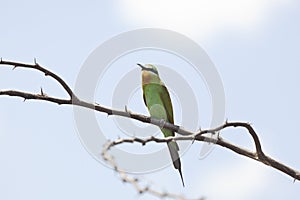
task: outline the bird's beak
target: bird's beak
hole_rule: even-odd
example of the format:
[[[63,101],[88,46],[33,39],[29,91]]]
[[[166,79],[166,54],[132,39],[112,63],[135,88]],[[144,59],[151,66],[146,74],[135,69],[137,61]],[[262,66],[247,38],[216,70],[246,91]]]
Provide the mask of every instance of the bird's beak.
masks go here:
[[[145,70],[147,68],[145,67],[141,64],[137,63],[138,66],[141,67],[142,70]]]

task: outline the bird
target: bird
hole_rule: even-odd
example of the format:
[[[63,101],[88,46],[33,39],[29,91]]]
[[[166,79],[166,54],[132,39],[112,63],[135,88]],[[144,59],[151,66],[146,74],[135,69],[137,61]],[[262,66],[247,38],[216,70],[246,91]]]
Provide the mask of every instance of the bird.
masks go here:
[[[142,75],[142,81],[143,99],[146,106],[150,114],[151,118],[155,118],[161,120],[174,124],[173,109],[171,99],[168,90],[165,85],[161,80],[157,69],[155,65],[149,64],[144,64],[144,65],[137,63],[138,66],[141,67]],[[179,147],[176,141],[171,141],[166,143],[167,144],[171,157],[174,167],[174,168],[178,170],[180,175],[183,186],[184,186],[184,182],[182,173],[181,168],[181,163],[178,151],[179,151]],[[175,132],[164,128],[160,128],[165,138],[166,137],[175,136]]]

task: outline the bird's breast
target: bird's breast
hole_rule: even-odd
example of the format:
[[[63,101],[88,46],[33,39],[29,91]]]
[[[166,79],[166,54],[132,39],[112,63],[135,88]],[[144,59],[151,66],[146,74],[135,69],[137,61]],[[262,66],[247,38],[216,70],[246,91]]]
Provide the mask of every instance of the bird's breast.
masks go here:
[[[142,81],[143,85],[146,85],[151,83],[151,75],[147,72],[143,72],[142,75]]]

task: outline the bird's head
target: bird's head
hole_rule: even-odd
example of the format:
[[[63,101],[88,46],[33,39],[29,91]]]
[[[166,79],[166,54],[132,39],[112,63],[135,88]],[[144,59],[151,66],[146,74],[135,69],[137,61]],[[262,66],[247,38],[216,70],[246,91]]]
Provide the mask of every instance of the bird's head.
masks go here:
[[[153,73],[158,76],[158,72],[157,68],[153,65],[151,64],[147,64],[143,65],[138,63],[137,65],[141,67],[142,71],[147,71]]]

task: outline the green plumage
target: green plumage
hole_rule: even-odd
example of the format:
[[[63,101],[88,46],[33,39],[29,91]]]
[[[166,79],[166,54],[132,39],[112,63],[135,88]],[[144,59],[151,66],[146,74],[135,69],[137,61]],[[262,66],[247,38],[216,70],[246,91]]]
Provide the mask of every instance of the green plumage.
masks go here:
[[[143,65],[138,64],[142,69],[142,82],[143,94],[144,102],[147,107],[151,117],[158,119],[163,119],[167,122],[174,123],[172,103],[169,93],[163,82],[160,80],[157,69],[154,65],[147,64],[143,66]],[[172,160],[174,166],[179,172],[182,180],[183,186],[184,184],[181,169],[181,163],[179,157],[179,153],[178,155],[179,148],[176,142],[172,141],[167,144]],[[167,129],[161,128],[161,130],[165,137],[174,136],[174,132]]]

